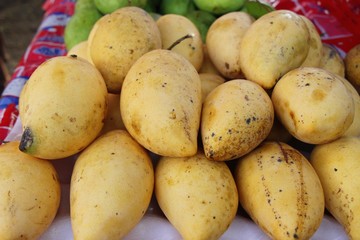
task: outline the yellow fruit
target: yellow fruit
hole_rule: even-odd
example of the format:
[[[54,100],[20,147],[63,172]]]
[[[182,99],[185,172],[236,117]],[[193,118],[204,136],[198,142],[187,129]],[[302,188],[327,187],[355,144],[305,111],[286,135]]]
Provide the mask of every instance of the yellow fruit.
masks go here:
[[[231,12],[221,16],[216,19],[209,28],[206,38],[206,43],[208,54],[212,62],[221,75],[229,79],[242,78],[244,77],[240,65],[240,44],[245,33],[255,20],[252,16],[247,13],[239,11]]]
[[[360,137],[347,137],[345,138],[341,138],[330,143],[315,146],[315,147],[311,153],[310,160],[320,179],[324,190],[326,207],[329,211],[345,229],[350,239],[360,239],[360,183],[358,179],[360,168],[360,147]]]
[[[323,218],[325,206],[324,194],[320,180],[312,166],[302,154],[287,144],[279,142],[265,142],[244,157],[238,160],[235,172],[235,178],[239,194],[239,199],[241,205],[259,227],[273,239],[309,239],[316,231],[319,227]]]
[[[209,93],[215,88],[221,84],[225,83],[225,79],[219,75],[218,74],[210,73],[199,73],[200,81],[201,79],[202,97],[202,101],[203,103]]]
[[[103,126],[103,121],[105,117],[107,106],[107,92],[104,80],[98,70],[86,60],[71,56],[59,56],[46,61],[37,68],[31,76],[22,90],[19,101],[19,112],[23,127],[23,131],[20,146],[20,150],[36,157],[47,159],[57,159],[70,156],[81,151],[96,138]]]
[[[178,53],[184,57],[193,64],[196,70],[199,70],[202,65],[203,61],[203,43],[198,28],[194,24],[194,23],[187,18],[183,16],[174,14],[167,14],[160,17],[156,22],[159,29],[161,35],[162,47],[164,49],[168,49],[177,41],[188,34],[189,38],[183,40],[171,48],[172,51]]]
[[[218,86],[209,93],[203,104],[201,122],[201,136],[205,154],[210,160],[224,161],[231,160],[242,156],[249,152],[259,145],[269,134],[273,124],[274,116],[274,111],[270,97],[261,86],[251,81],[240,79],[235,79],[226,82]]]
[[[0,239],[38,239],[48,228],[54,219],[59,208],[61,191],[57,172],[49,161],[36,158],[21,152],[18,148],[19,142],[10,142],[0,146],[0,193],[2,197],[0,199]]]
[[[87,40],[79,43],[74,46],[68,51],[67,56],[76,55],[78,57],[80,57],[88,61],[93,64],[91,59],[88,53],[88,42]]]
[[[289,10],[276,10],[268,13],[259,18],[248,28],[243,37],[239,48],[240,54],[240,67],[246,79],[256,82],[264,88],[269,89],[273,88],[279,78],[280,78],[289,71],[300,66],[304,61],[308,54],[310,37],[309,31],[306,24],[298,14]]]
[[[104,120],[104,125],[100,134],[101,135],[112,130],[121,129],[125,130],[125,127],[122,120],[120,109],[120,94],[114,94],[108,93],[107,97],[108,105],[107,113]]]
[[[338,76],[320,68],[306,67],[301,67],[290,71],[279,80],[273,89],[271,97],[277,117],[290,134],[301,141],[311,144],[320,144],[332,141],[340,137],[345,133],[352,123],[354,119],[355,109],[353,97],[348,89],[344,84],[342,79]]]
[[[235,217],[238,205],[238,197],[235,182],[228,166],[223,162],[209,161],[204,154],[200,152],[191,157],[178,158],[170,157],[162,157],[159,161],[155,171],[155,194],[160,207],[170,222],[179,232],[182,236],[184,240],[217,240],[226,231]]]
[[[339,53],[337,52],[335,48],[330,45],[326,44],[323,43],[321,61],[319,67],[326,70],[338,75],[342,77],[345,77],[345,65],[343,60]]]
[[[323,46],[320,35],[312,21],[308,18],[302,15],[299,16],[302,18],[306,25],[309,31],[310,40],[309,41],[309,50],[307,56],[301,65],[303,67],[319,67],[320,65],[321,60],[322,56],[322,48]]]
[[[90,56],[94,64],[99,70],[103,76],[109,92],[119,94],[123,81],[129,69],[136,60],[145,53],[155,49],[161,48],[161,42],[160,33],[154,20],[149,14],[139,7],[123,7],[109,14],[105,15],[97,21],[89,35],[88,43]]]
[[[145,213],[149,205],[153,191],[154,183],[154,172],[151,160],[146,151],[135,141],[131,137],[125,130],[114,130],[100,137],[81,153],[75,164],[71,180],[70,191],[70,213],[74,239],[85,239],[89,240],[108,239],[121,239],[137,225]]]
[[[360,94],[360,69],[359,65],[360,59],[360,43],[359,43],[349,50],[349,51],[346,55],[344,60],[345,66],[345,76],[353,85]]]
[[[124,81],[120,99],[120,109],[124,125],[131,135],[143,146],[147,149],[157,154],[164,156],[182,157],[194,155],[197,151],[197,140],[200,122],[201,108],[201,83],[199,75],[193,65],[180,54],[168,50],[158,49],[145,54],[132,66]]]

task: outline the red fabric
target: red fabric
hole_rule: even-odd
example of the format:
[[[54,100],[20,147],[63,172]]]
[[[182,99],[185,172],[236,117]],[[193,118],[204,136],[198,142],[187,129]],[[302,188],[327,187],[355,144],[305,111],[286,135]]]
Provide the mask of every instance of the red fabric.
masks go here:
[[[10,131],[13,127],[18,116],[18,99],[21,90],[26,81],[40,64],[53,57],[66,54],[66,50],[63,38],[64,30],[67,22],[74,12],[75,0],[46,0],[42,7],[44,11],[44,17],[35,35],[14,71],[10,80],[0,98],[0,143],[5,139]]]
[[[360,0],[298,0],[270,0],[269,3],[273,5],[277,9],[287,9],[310,18],[317,28],[321,36],[324,43],[328,43],[338,48],[343,57],[351,48],[360,43]]]

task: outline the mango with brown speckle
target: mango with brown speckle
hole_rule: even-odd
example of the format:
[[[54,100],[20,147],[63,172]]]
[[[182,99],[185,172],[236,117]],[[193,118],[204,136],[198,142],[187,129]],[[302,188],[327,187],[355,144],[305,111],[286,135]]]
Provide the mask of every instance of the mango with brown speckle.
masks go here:
[[[309,239],[316,231],[319,227],[324,216],[325,202],[323,189],[319,178],[314,169],[307,159],[298,151],[292,147],[284,143],[278,142],[264,142],[257,148],[247,155],[238,160],[235,171],[235,178],[239,194],[239,200],[241,205],[259,227],[269,236],[273,239]]]
[[[201,115],[202,97],[201,83],[199,75],[195,68],[186,58],[179,54],[169,50],[159,49],[144,54],[130,69],[124,81],[120,98],[120,108],[121,114],[125,127],[129,132],[142,146],[155,153],[163,156],[182,157],[191,156],[197,153],[198,145],[198,135]]]
[[[331,73],[321,68],[307,67],[301,67],[291,71],[286,74],[278,81],[273,90],[271,97],[277,117],[290,134],[301,141],[311,144],[320,144],[332,141],[344,135],[354,121],[355,108],[354,99],[350,90],[344,83],[340,76]]]
[[[219,72],[225,77],[229,79],[242,78],[244,77],[240,64],[240,45],[245,33],[255,20],[250,14],[240,11],[235,11],[223,15],[217,18],[210,26],[206,36],[206,44],[208,55],[211,61]]]
[[[159,30],[153,18],[144,10],[138,7],[130,6],[123,7],[109,14],[106,14],[95,23],[88,37],[88,49],[91,60],[101,73],[105,80],[108,92],[117,94],[120,93],[123,81],[128,71],[134,62],[142,55],[152,50],[161,48],[161,39]]]
[[[315,146],[310,156],[310,162],[316,171],[321,181],[324,190],[326,207],[329,211],[345,229],[350,239],[360,239],[360,183],[358,180],[360,168],[360,147],[360,137],[344,137],[329,143]]]
[[[201,138],[205,154],[210,160],[223,161],[232,160],[240,157],[250,152],[262,142],[268,135],[272,128],[274,120],[274,109],[270,97],[262,87],[256,83],[248,80],[240,79],[234,79],[221,84],[211,91],[204,100],[201,121]]]

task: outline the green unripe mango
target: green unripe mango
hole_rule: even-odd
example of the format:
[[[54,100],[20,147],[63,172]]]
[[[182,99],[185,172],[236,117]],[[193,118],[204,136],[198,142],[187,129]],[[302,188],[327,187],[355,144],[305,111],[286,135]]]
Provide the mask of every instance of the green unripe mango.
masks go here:
[[[201,10],[209,12],[217,15],[221,15],[232,11],[236,11],[240,9],[244,4],[246,0],[198,0],[194,0],[195,5]]]
[[[142,8],[146,8],[145,7],[147,3],[147,0],[94,0],[94,2],[97,8],[101,13],[106,14],[111,13],[120,8],[128,6],[134,6]]]
[[[216,19],[216,18],[217,17],[212,14],[211,13],[200,10],[195,10],[186,14],[185,16],[193,22],[198,29],[200,33],[202,39],[205,44],[205,42],[207,33],[210,26]]]
[[[153,1],[147,1],[146,5],[144,6],[144,10],[148,12],[149,13],[153,12],[153,13],[157,12],[157,7],[154,3]]]
[[[77,0],[75,6],[75,12],[89,10],[96,9],[96,7],[94,1],[95,0]]]
[[[195,5],[193,1],[194,0],[162,0],[160,4],[160,10],[159,10],[161,14],[174,14],[183,15],[183,16],[192,11],[195,10]]]
[[[162,1],[160,0],[147,0],[147,1],[144,7],[145,8],[143,9],[149,13],[153,12],[154,13],[160,14],[159,11],[160,5]]]
[[[65,28],[64,35],[64,39],[65,45],[67,50],[69,50],[74,46],[79,43],[88,39],[89,34],[92,28],[96,21],[102,17],[102,14],[96,9],[86,10],[84,10],[75,12],[70,19],[67,24]]]
[[[258,1],[246,1],[244,4],[242,9],[240,10],[246,12],[252,16],[256,19],[257,19],[263,15],[272,11],[275,10],[272,6],[266,3],[262,3]]]

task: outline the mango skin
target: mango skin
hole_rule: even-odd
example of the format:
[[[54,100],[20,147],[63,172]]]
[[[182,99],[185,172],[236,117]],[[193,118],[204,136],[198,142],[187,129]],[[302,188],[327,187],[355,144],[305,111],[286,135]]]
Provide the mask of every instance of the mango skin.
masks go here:
[[[309,50],[307,56],[301,65],[301,67],[319,67],[321,63],[322,55],[322,50],[323,44],[321,38],[321,37],[315,26],[310,19],[302,15],[299,16],[303,19],[303,20],[308,28],[309,32],[310,39],[309,42]]]
[[[201,115],[201,94],[201,81],[199,75],[193,65],[182,56],[174,52],[168,50],[158,49],[144,54],[130,69],[124,81],[120,98],[120,110],[124,125],[131,135],[144,147],[154,153],[164,156],[180,157],[191,156],[196,154],[198,146],[197,142]]]
[[[154,20],[149,14],[139,7],[123,7],[109,14],[105,15],[96,22],[89,35],[88,42],[88,49],[91,60],[103,76],[109,92],[117,94],[120,93],[123,81],[130,68],[139,57],[152,50],[161,48],[161,38],[159,30]]]
[[[360,94],[360,70],[359,66],[360,56],[360,43],[350,49],[346,55],[344,59],[345,71],[345,76],[351,84],[355,87],[359,94]]]
[[[161,35],[162,48],[171,50],[183,56],[192,63],[196,70],[198,70],[201,68],[203,61],[203,44],[200,33],[197,27],[191,20],[186,17],[180,15],[174,14],[167,14],[160,17],[156,22]],[[192,36],[182,41],[178,44],[170,49],[169,49],[177,40],[189,34],[192,34]]]
[[[331,72],[340,76],[341,77],[345,78],[345,65],[344,61],[337,50],[332,46],[328,44],[323,43],[321,60],[319,66],[321,68]]]
[[[360,157],[360,137],[344,137],[329,143],[315,146],[310,156],[310,162],[316,171],[321,181],[324,190],[326,207],[329,211],[345,229],[350,239],[360,239],[360,183],[359,179],[360,163],[359,161]]]
[[[107,92],[105,82],[98,70],[86,60],[72,56],[61,56],[50,59],[42,64],[36,69],[27,82],[21,92],[19,100],[19,114],[23,127],[23,132],[19,147],[24,152],[37,157],[47,159],[57,159],[70,156],[81,151],[95,139],[103,127],[103,121],[105,117],[107,108]]]
[[[0,199],[0,233],[1,239],[7,240],[16,239],[37,239],[48,229],[56,215],[60,204],[61,190],[58,174],[53,165],[48,161],[36,158],[22,152],[18,148],[19,142],[13,141],[0,146],[0,193],[2,197]]]
[[[246,79],[256,82],[266,89],[270,89],[274,87],[279,78],[289,71],[300,66],[304,61],[308,55],[309,49],[310,34],[307,25],[299,15],[289,10],[276,10],[266,14],[259,18],[248,28],[243,37],[239,48],[240,54],[240,67]]]
[[[234,79],[226,82],[213,89],[206,97],[203,104],[201,120],[201,135],[202,143],[205,154],[208,159],[218,161],[226,161],[238,158],[248,153],[258,146],[269,134],[273,125],[274,119],[274,109],[270,97],[261,86],[253,82],[242,79]]]
[[[309,239],[316,231],[319,227],[323,218],[325,206],[324,192],[319,178],[314,169],[307,159],[298,151],[285,143],[277,142],[264,142],[257,148],[245,156],[238,160],[235,171],[235,178],[238,188],[240,204],[259,227],[273,239]]]
[[[226,231],[235,217],[238,206],[238,198],[236,186],[234,179],[228,166],[223,162],[209,161],[201,151],[194,155],[195,156],[178,158],[170,157],[162,157],[158,163],[155,172],[155,194],[160,207],[168,219],[179,232],[182,236],[184,240],[217,240]]]
[[[342,82],[344,81],[341,77],[320,68],[310,67],[301,67],[290,71],[279,80],[272,91],[271,96],[276,115],[280,121],[292,136],[306,143],[313,144],[320,144],[332,141],[342,136],[349,128],[354,121],[355,109],[355,105],[351,90]]]
[[[145,213],[149,205],[153,191],[154,183],[154,171],[150,157],[146,151],[124,130],[113,130],[100,137],[80,154],[75,164],[71,180],[70,191],[70,216],[75,240],[88,239],[121,239],[133,228],[137,225]]]
[[[228,13],[217,18],[210,26],[206,36],[206,41],[207,51],[211,61],[219,72],[226,78],[230,79],[243,78],[244,76],[241,69],[240,62],[240,46],[243,36],[255,20],[252,16],[247,13],[240,11]]]

